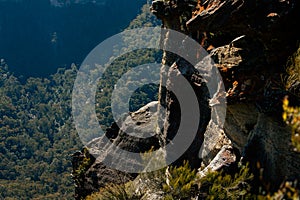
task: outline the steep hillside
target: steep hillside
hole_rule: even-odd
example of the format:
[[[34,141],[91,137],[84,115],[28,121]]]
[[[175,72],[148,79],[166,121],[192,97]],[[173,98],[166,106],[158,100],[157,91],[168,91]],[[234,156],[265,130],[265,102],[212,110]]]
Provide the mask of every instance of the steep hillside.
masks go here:
[[[75,152],[81,149],[83,145],[80,140],[74,126],[71,113],[71,99],[74,81],[79,67],[75,65],[69,65],[65,68],[58,68],[57,72],[47,77],[43,78],[30,77],[25,80],[20,81],[14,74],[4,59],[0,59],[0,161],[0,199],[73,199],[75,191],[74,184],[71,176],[72,168],[71,155]],[[153,92],[148,95],[141,91],[144,101],[134,98],[131,104],[132,109],[137,109],[144,103],[157,99],[157,88],[153,87],[145,90]],[[154,21],[155,17],[147,15],[140,14],[130,24],[124,25],[132,27]],[[105,107],[98,107],[98,112],[105,116],[112,116],[106,105],[110,103],[109,98],[100,98],[97,102]],[[105,91],[111,93],[114,83],[108,71],[107,78],[100,83]],[[118,69],[121,73],[125,66],[126,60],[121,60],[113,65],[112,69]],[[106,121],[102,121],[103,126],[109,126],[112,122],[112,117],[105,117]],[[135,58],[136,62],[142,62],[143,58]],[[149,60],[155,59],[155,56],[150,56]],[[140,10],[141,14],[146,10]],[[39,67],[45,67],[42,63]],[[149,15],[149,8],[147,12]]]

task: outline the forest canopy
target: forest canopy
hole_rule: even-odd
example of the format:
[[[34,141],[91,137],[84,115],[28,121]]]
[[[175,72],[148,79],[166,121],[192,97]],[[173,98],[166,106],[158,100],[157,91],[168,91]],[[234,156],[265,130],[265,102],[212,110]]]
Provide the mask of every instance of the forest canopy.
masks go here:
[[[12,198],[41,199],[72,199],[74,192],[74,184],[71,175],[72,168],[71,159],[71,155],[75,152],[81,149],[83,145],[78,136],[73,123],[71,113],[71,99],[73,86],[79,66],[74,64],[67,68],[59,68],[55,74],[45,78],[30,77],[21,82],[19,78],[9,71],[10,70],[4,59],[1,59],[0,68],[0,134],[1,138],[0,143],[0,199]],[[101,91],[99,90],[97,111],[100,123],[106,128],[111,125],[112,120],[110,105],[110,96],[114,85],[117,78],[128,70],[128,67],[134,67],[142,63],[153,62],[156,60],[160,60],[159,53],[154,51],[149,51],[145,56],[139,56],[140,52],[136,52],[116,60],[111,67],[106,73],[99,86],[106,94],[101,96]],[[131,109],[134,110],[144,104],[157,98],[157,86],[151,86],[139,89],[132,98]],[[134,28],[146,26],[154,26],[159,24],[155,18],[149,11],[149,5],[145,5],[142,9],[141,13],[129,24],[128,28]],[[116,71],[115,77],[111,75],[112,71]]]

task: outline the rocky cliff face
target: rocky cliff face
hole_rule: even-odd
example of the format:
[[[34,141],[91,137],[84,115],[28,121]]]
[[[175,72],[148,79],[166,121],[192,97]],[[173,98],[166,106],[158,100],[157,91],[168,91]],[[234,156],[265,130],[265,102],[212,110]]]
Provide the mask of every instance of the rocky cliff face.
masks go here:
[[[296,1],[264,1],[258,2],[233,0],[235,1],[199,1],[194,10],[195,1],[173,1],[167,2],[155,1],[152,7],[154,14],[163,21],[164,26],[188,34],[201,44],[210,54],[221,72],[227,93],[228,108],[224,130],[217,130],[210,126],[206,127],[205,137],[209,138],[219,133],[220,146],[211,148],[216,148],[215,155],[223,145],[230,144],[239,150],[246,160],[250,160],[255,169],[258,161],[265,170],[264,174],[266,181],[271,183],[272,187],[276,187],[285,177],[299,177],[299,154],[291,152],[288,128],[281,123],[281,100],[286,94],[280,77],[284,73],[284,67],[289,55],[296,51],[299,36],[295,29],[296,25],[293,20],[298,14],[298,6]],[[160,96],[168,100],[161,100],[169,109],[166,120],[170,124],[166,126],[172,127],[176,120],[171,118],[173,112],[178,113],[172,106],[173,99],[171,95],[163,94]],[[167,64],[174,62],[174,58],[165,54],[163,62]],[[165,137],[174,132],[165,127]],[[288,155],[292,155],[293,159],[289,159]],[[214,157],[212,153],[208,160]],[[211,145],[205,141],[205,145]]]
[[[226,90],[227,106],[225,125],[221,129],[211,118],[212,108],[209,103],[207,87],[204,83],[201,74],[195,72],[194,67],[176,55],[168,52],[164,52],[161,71],[161,85],[165,85],[168,90],[172,86],[173,74],[182,73],[190,83],[197,96],[199,107],[203,112],[200,117],[197,135],[189,149],[173,164],[176,165],[181,164],[183,160],[188,160],[194,168],[199,168],[202,161],[208,167],[198,173],[203,177],[208,169],[216,170],[236,162],[241,155],[244,161],[249,161],[252,170],[259,178],[263,170],[262,179],[271,189],[275,189],[283,181],[289,179],[300,179],[300,154],[293,151],[290,142],[290,131],[281,120],[282,99],[287,93],[281,80],[285,72],[285,64],[288,57],[298,48],[299,34],[296,21],[299,17],[299,3],[295,0],[274,0],[262,1],[242,0],[170,1],[157,0],[153,2],[151,10],[163,23],[163,27],[179,31],[188,35],[201,44],[209,53],[221,73]],[[144,132],[139,127],[150,122],[149,117],[155,116],[164,123],[162,134],[150,141],[122,140],[122,132],[114,125],[107,133],[114,141],[142,152],[153,146],[156,148],[172,139],[180,122],[180,106],[174,94],[161,86],[159,96],[159,106],[167,108],[165,114],[160,110],[151,113],[147,107],[136,113],[134,118],[125,120],[128,127],[138,124],[136,131]],[[105,183],[103,177],[107,176],[104,167],[94,167],[101,164],[96,160],[86,171],[77,188],[87,187],[92,192]],[[200,149],[203,145],[212,151],[200,159],[198,155]],[[168,30],[161,34],[165,45],[170,41]],[[214,138],[217,142],[210,143],[210,138]],[[94,176],[94,181],[86,181]],[[76,155],[74,162],[78,162]],[[79,198],[81,193],[77,189]],[[136,176],[131,174],[131,179]],[[171,66],[168,70],[167,66]]]

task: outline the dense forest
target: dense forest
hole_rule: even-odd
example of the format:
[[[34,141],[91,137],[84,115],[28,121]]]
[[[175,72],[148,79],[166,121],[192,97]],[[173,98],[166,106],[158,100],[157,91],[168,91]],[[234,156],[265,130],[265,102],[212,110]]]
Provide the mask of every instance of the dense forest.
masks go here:
[[[74,184],[71,175],[71,155],[82,148],[82,144],[78,136],[72,121],[71,112],[71,98],[73,85],[79,65],[73,64],[69,67],[63,68],[59,68],[56,73],[45,78],[31,77],[21,80],[12,73],[10,68],[4,59],[1,59],[0,72],[0,92],[1,96],[0,107],[0,133],[1,137],[0,144],[0,199],[72,199],[74,192]],[[112,119],[110,104],[110,98],[111,92],[119,76],[126,72],[129,67],[133,67],[139,64],[157,61],[161,59],[159,52],[154,51],[150,51],[143,57],[137,56],[140,52],[134,52],[130,55],[118,59],[114,62],[109,70],[105,73],[101,82],[99,82],[99,88],[103,88],[97,95],[97,111],[101,123],[105,129],[111,125]],[[131,100],[130,109],[134,110],[138,108],[142,105],[157,98],[157,85],[150,85],[136,91]],[[145,5],[142,10],[141,14],[136,17],[128,26],[128,28],[135,28],[145,26],[154,26],[159,24],[149,11],[149,5]],[[113,77],[112,71],[117,72]],[[142,98],[135,98],[138,96]]]
[[[38,2],[34,0],[0,1],[0,16],[0,59],[0,84],[0,199],[74,199],[75,189],[72,171],[72,156],[76,152],[82,151],[85,141],[81,141],[75,128],[72,117],[72,95],[73,85],[82,61],[88,52],[100,42],[106,38],[125,29],[144,27],[161,26],[161,22],[149,11],[150,4],[145,4],[140,11],[140,6],[146,2],[140,1],[133,3],[123,0],[97,0],[92,3],[88,0],[76,1],[67,1],[55,0]],[[260,187],[261,191],[254,194],[252,188],[253,175],[247,166],[239,162],[234,172],[218,171],[196,180],[196,171],[190,168],[187,162],[182,166],[166,168],[147,174],[141,174],[140,178],[141,182],[127,182],[123,184],[109,184],[98,192],[90,195],[86,199],[139,199],[148,192],[154,200],[156,194],[164,195],[164,199],[190,199],[192,195],[205,199],[296,199],[300,197],[297,188],[297,182],[283,182],[281,186],[271,193],[266,188]],[[131,52],[114,60],[99,82],[96,97],[96,111],[99,122],[104,130],[110,127],[113,121],[111,106],[111,96],[118,79],[129,70],[139,65],[150,63],[161,63],[163,52],[151,49],[143,49]],[[300,109],[286,97],[280,105],[283,109],[282,120],[291,127],[291,141],[295,152],[300,151]],[[299,99],[300,67],[300,47],[287,61],[287,76],[282,78],[285,86],[285,90]],[[137,89],[131,97],[129,104],[129,111],[134,112],[147,103],[158,99],[158,85],[150,84]],[[37,21],[38,26],[27,23],[42,13],[47,13]],[[118,95],[120,99],[129,91],[125,87]],[[135,84],[136,80],[133,76],[126,85]],[[23,19],[12,26],[10,20]],[[125,35],[128,41],[135,43],[130,37]],[[144,193],[136,194],[137,188]],[[119,103],[120,108],[128,105]],[[14,12],[18,13],[15,15],[6,14]],[[160,74],[149,74],[154,77]],[[10,55],[5,53],[16,52]],[[166,180],[166,171],[169,176]],[[137,16],[133,14],[139,12]]]

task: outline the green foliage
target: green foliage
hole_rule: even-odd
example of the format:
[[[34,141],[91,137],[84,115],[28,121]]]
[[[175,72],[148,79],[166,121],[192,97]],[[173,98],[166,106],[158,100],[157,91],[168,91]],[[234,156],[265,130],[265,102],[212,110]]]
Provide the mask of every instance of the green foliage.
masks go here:
[[[130,182],[126,184],[118,184],[120,185],[114,184],[109,184],[103,188],[98,192],[94,193],[91,195],[86,197],[86,200],[138,200],[142,197],[141,196],[136,194],[130,189],[131,185],[131,182]]]
[[[72,171],[71,160],[71,155],[82,148],[82,144],[78,136],[72,120],[71,109],[72,102],[71,101],[73,86],[77,73],[77,68],[74,64],[70,69],[58,69],[55,74],[46,78],[29,78],[23,82],[8,71],[8,67],[2,58],[0,64],[0,161],[0,199],[73,199],[74,191],[74,183],[70,175]],[[113,119],[111,112],[110,102],[111,93],[117,80],[130,69],[138,65],[146,63],[160,62],[160,55],[155,51],[145,51],[141,50],[126,55],[117,59],[104,74],[103,78],[99,83],[99,90],[96,96],[96,110],[100,123],[104,125],[102,129],[109,127]],[[149,87],[139,88],[131,99],[130,108],[133,111],[148,102],[157,99],[157,86],[153,85],[149,85]],[[129,28],[133,28],[147,26],[155,26],[156,21],[145,5],[141,14],[130,24]],[[76,173],[83,174],[90,162],[87,156],[83,161],[82,165],[77,169]],[[132,84],[137,80],[131,79]]]
[[[149,63],[160,63],[161,59],[161,51],[150,49],[140,49],[128,53],[115,59],[104,73],[102,78],[98,84],[98,90],[96,94],[96,113],[103,130],[107,129],[113,123],[113,118],[111,108],[111,95],[118,80],[127,72],[137,66]],[[140,88],[134,92],[130,99],[129,106],[129,111],[132,112],[137,110],[144,105],[150,102],[158,99],[158,85],[150,84]],[[147,4],[143,6],[142,11],[130,24],[127,29],[141,28],[146,27],[154,27],[159,25],[159,21],[150,11],[149,5]],[[141,82],[134,77],[139,77],[133,75],[127,82],[122,85],[127,86],[119,90],[120,91],[117,95],[120,101],[115,105],[115,109],[123,110],[128,108],[127,100],[123,98],[129,93],[129,86]],[[131,35],[124,35],[123,39],[130,50],[131,47],[136,47],[145,42],[151,42],[151,35],[147,38],[142,38],[138,41],[134,40]],[[154,73],[148,75],[156,78],[160,74],[152,72]],[[148,35],[143,33],[137,33],[137,35]]]
[[[96,109],[100,123],[105,125],[104,129],[110,126],[113,121],[111,113],[111,96],[115,86],[123,74],[137,66],[147,63],[154,63],[160,59],[159,54],[156,50],[138,50],[127,54],[116,59],[105,72],[102,79],[99,82],[98,87],[99,89],[96,94],[96,101],[97,105]],[[129,103],[130,112],[135,111],[144,105],[152,101],[157,100],[158,90],[158,85],[151,84],[138,89],[132,96]],[[130,86],[138,85],[141,80],[137,80],[138,74],[135,76],[129,77],[126,83],[119,82],[120,85],[124,86],[117,94],[119,101],[116,107],[120,109],[123,107],[128,108],[127,101],[124,97],[129,93]],[[158,78],[159,74],[154,72],[158,70],[154,70],[153,74],[149,74],[149,76],[156,77]]]
[[[234,175],[226,174],[222,172],[212,172],[208,173],[206,177],[199,179],[200,190],[200,194],[204,196],[208,199],[247,199],[252,196],[250,192],[251,187],[249,182],[253,179],[253,175],[249,171],[248,165],[240,165],[239,172],[235,173]]]
[[[163,191],[164,191],[166,195],[164,199],[166,200],[169,199],[181,199],[190,197],[191,195],[192,186],[196,177],[196,173],[195,170],[191,170],[189,166],[188,162],[184,162],[183,166],[175,167],[169,166],[171,167],[167,170],[169,171],[167,178],[167,184],[163,184]]]
[[[135,28],[148,27],[153,27],[161,25],[160,19],[159,21],[150,11],[150,6],[149,4],[145,4],[142,8],[142,10],[141,14],[136,17],[130,24],[128,28],[131,29]]]
[[[77,167],[78,168],[73,170],[72,175],[73,177],[77,177],[75,179],[75,183],[78,184],[77,180],[84,177],[85,173],[93,163],[94,162],[94,158],[93,160],[92,157],[89,153],[88,149],[86,148],[84,148],[83,151],[83,160],[79,163],[81,164]]]
[[[293,146],[294,144],[295,150],[300,152],[300,107],[291,107],[289,106],[289,102],[287,97],[286,96],[283,102],[283,119],[287,124],[291,126],[292,130],[292,134],[291,139]]]
[[[290,92],[298,97],[300,97],[300,46],[297,51],[289,58],[286,67],[287,76],[284,77],[284,83],[286,87],[286,90]],[[287,97],[286,96],[283,102],[283,114],[282,116],[284,121],[291,127],[292,131],[291,141],[294,147],[295,147],[295,151],[299,151],[300,153],[300,108],[298,107],[293,107],[289,106],[289,102]]]
[[[59,198],[70,199],[74,192],[73,182],[70,175],[72,169],[70,159],[70,155],[75,151],[80,149],[81,144],[71,120],[70,106],[71,104],[71,92],[73,85],[73,81],[76,76],[76,67],[66,70],[61,68],[58,73],[48,78],[30,78],[24,83],[20,83],[17,78],[8,72],[6,64],[2,61],[0,68],[0,90],[1,98],[0,109],[1,113],[0,118],[0,133],[1,137],[0,144],[0,199],[6,199],[13,198],[40,199],[48,197],[52,199]]]
[[[250,182],[254,176],[249,171],[248,165],[240,165],[238,172],[233,175],[227,174],[223,172],[211,172],[201,179],[200,180],[194,169],[192,170],[186,161],[182,166],[174,167],[170,165],[168,170],[164,169],[153,172],[143,174],[139,176],[139,183],[129,182],[121,185],[111,184],[102,189],[98,192],[88,197],[87,200],[121,199],[145,199],[145,193],[152,194],[158,194],[165,200],[169,200],[192,199],[197,197],[201,199],[256,199],[256,196],[250,193]],[[136,192],[138,188],[143,191]],[[145,189],[144,187],[139,184],[145,184]]]
[[[189,167],[188,162],[184,162],[183,166],[175,167],[169,166],[168,171],[166,168],[153,172],[141,174],[138,178],[140,182],[136,183],[132,181],[122,184],[110,184],[85,199],[90,200],[130,200],[145,199],[145,193],[148,193],[148,195],[159,194],[162,199],[167,200],[194,199],[196,198],[201,199],[246,199],[269,200],[284,200],[282,199],[294,200],[299,199],[299,190],[296,189],[297,182],[284,182],[278,190],[274,193],[262,194],[263,193],[257,194],[251,193],[251,182],[253,178],[253,174],[250,173],[248,164],[244,165],[240,164],[236,173],[232,174],[228,174],[221,171],[209,172],[205,177],[199,178],[195,171]],[[145,186],[140,187],[140,184],[145,184]],[[141,190],[142,187],[142,191],[136,192],[137,190]]]
[[[166,167],[153,171],[144,173],[140,173],[139,177],[142,182],[146,183],[146,186],[147,190],[156,191],[160,191],[166,181],[165,173],[167,168]],[[162,159],[164,156],[163,152],[158,150],[156,153],[153,153],[155,149],[152,147],[149,151],[141,154],[141,157],[143,161],[145,166],[154,168],[158,168],[158,166],[165,166],[165,160]]]
[[[284,77],[284,83],[287,90],[299,97],[300,97],[300,46],[298,49],[288,60],[286,67],[287,76]]]
[[[275,193],[271,195],[272,194],[262,195],[257,195],[256,199],[261,200],[299,200],[300,196],[299,195],[299,190],[295,187],[297,187],[297,182],[295,181],[294,183],[292,182],[287,181],[287,182],[282,183],[279,189]]]

